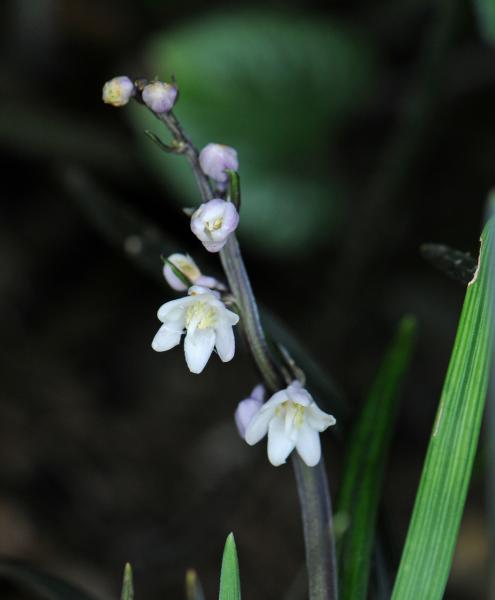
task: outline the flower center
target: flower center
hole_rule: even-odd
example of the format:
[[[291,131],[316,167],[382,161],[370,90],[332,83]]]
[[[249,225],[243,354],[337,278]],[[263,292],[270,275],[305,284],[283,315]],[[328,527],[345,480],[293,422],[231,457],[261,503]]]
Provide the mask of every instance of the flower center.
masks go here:
[[[304,421],[305,406],[294,402],[290,400],[288,400],[279,405],[275,410],[275,415],[280,417],[285,418],[286,422],[290,422],[294,427],[299,428],[303,425]]]
[[[222,227],[223,221],[224,220],[220,217],[211,222],[209,221],[208,220],[205,224],[205,229],[210,232],[218,230]]]
[[[185,322],[186,327],[189,327],[195,321],[197,329],[204,329],[212,327],[217,323],[217,312],[214,307],[210,306],[207,302],[199,301],[192,304],[187,308]]]

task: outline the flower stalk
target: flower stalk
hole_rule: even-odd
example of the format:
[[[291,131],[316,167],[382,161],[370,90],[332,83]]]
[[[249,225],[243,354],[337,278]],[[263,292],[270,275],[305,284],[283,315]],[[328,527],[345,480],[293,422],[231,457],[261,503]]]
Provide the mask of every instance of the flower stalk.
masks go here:
[[[337,600],[337,577],[330,494],[323,459],[314,467],[308,467],[297,454],[293,453],[292,460],[302,515],[310,600]],[[268,392],[274,393],[290,384],[292,379],[282,365],[276,359],[271,351],[260,320],[259,311],[235,233],[229,235],[225,244],[219,253],[223,269],[241,316],[241,321],[249,348]],[[177,153],[184,154],[189,163],[195,177],[203,202],[208,202],[216,196],[209,179],[201,168],[198,151],[172,112],[158,113],[151,111],[168,129],[174,138],[171,147]],[[237,178],[228,173],[230,182],[234,183],[235,197],[231,199],[238,206],[240,195]],[[137,80],[136,87],[142,91],[146,82]]]

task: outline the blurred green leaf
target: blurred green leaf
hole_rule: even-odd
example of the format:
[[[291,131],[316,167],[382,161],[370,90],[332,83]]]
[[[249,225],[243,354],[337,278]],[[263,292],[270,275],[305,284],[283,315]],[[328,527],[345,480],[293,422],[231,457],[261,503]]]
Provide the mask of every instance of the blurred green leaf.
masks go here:
[[[453,349],[431,437],[405,545],[393,591],[393,600],[414,600],[421,598],[432,600],[440,600],[443,596],[449,573],[478,441],[492,358],[494,283],[493,270],[495,221],[492,217],[485,228],[483,235],[479,270],[474,280],[468,287]]]
[[[401,385],[410,362],[415,339],[416,323],[413,317],[404,317],[400,323],[395,337],[382,363],[360,416],[351,434],[341,490],[337,508],[337,515],[346,522],[346,529],[338,545],[340,591],[342,600],[366,600],[376,520],[386,461],[395,423],[400,396]]]
[[[227,538],[224,550],[221,570],[220,585],[219,600],[240,600],[241,596],[240,587],[240,583],[239,568],[236,547],[234,537],[231,532]]]
[[[477,16],[481,34],[485,41],[491,44],[495,44],[495,0],[474,0],[474,5]]]
[[[122,590],[121,595],[121,600],[134,600],[133,575],[131,565],[127,563],[124,570]]]
[[[11,581],[28,590],[34,593],[39,597],[48,600],[94,600],[96,599],[77,587],[61,579],[20,561],[10,560],[2,560],[0,563],[0,579]]]
[[[204,600],[204,595],[201,584],[198,577],[197,572],[193,569],[189,569],[186,573],[186,600]]]
[[[149,73],[169,78],[172,71],[177,77],[181,93],[177,108],[177,114],[199,148],[211,141],[232,145],[239,151],[243,199],[241,234],[248,243],[264,252],[299,252],[313,248],[322,240],[327,241],[340,222],[344,194],[342,182],[329,174],[328,148],[337,131],[368,96],[376,73],[375,54],[367,43],[339,24],[296,14],[276,14],[272,12],[240,10],[218,13],[156,36],[149,43],[146,55]],[[198,195],[189,169],[181,157],[165,157],[148,142],[142,147],[151,164],[168,185],[175,184],[181,201],[185,204],[197,203]],[[159,133],[159,123],[146,111],[136,105],[129,113],[138,130],[150,129]]]

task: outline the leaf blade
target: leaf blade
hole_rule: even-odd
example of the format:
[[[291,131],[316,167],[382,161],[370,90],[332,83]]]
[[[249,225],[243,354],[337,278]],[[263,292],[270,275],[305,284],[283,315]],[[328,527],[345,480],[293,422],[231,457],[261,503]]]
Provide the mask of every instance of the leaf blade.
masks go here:
[[[363,410],[351,436],[342,485],[338,503],[338,514],[347,519],[349,525],[339,544],[339,565],[341,600],[358,600],[367,598],[367,591],[376,518],[383,479],[385,463],[391,441],[398,405],[399,393],[403,379],[409,365],[414,346],[416,323],[414,317],[404,317],[399,324],[396,334],[384,358],[374,381]]]
[[[235,541],[232,533],[230,533],[226,541],[223,555],[221,571],[220,584],[219,600],[240,600],[241,596],[240,585],[239,568]]]
[[[468,287],[453,349],[431,437],[402,557],[392,595],[392,600],[406,600],[420,597],[430,600],[440,600],[445,590],[463,510],[479,436],[484,405],[487,392],[493,341],[493,264],[495,221],[492,217],[483,232],[479,270]]]

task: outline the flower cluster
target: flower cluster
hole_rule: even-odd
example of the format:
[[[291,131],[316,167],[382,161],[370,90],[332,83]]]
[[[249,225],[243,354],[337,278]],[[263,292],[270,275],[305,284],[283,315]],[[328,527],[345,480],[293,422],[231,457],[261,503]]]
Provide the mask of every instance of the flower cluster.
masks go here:
[[[152,348],[158,352],[166,351],[180,344],[183,334],[185,359],[191,373],[202,373],[214,349],[224,363],[234,357],[235,343],[233,328],[239,321],[239,316],[227,308],[220,293],[226,290],[225,286],[214,278],[203,274],[189,255],[176,253],[169,256],[163,268],[164,278],[175,291],[188,292],[187,296],[164,303],[158,311],[158,318],[162,324],[152,342]],[[268,460],[275,466],[283,464],[294,448],[309,467],[319,463],[321,455],[319,434],[335,423],[334,417],[324,412],[318,407],[309,393],[299,382],[294,381],[286,388],[275,393],[265,402],[265,390],[263,385],[256,386],[249,397],[239,403],[234,417],[240,434],[250,446],[268,435]],[[230,171],[237,171],[239,167],[236,149],[221,144],[209,143],[202,149],[197,158],[203,176],[207,178],[216,197],[203,203],[193,212],[190,222],[191,230],[208,252],[216,253],[221,251],[239,224],[239,215],[236,205],[230,201],[228,187]],[[150,82],[138,79],[134,84],[127,76],[119,76],[105,83],[103,90],[103,102],[116,107],[124,106],[135,96],[166,123],[179,96],[176,85],[155,80]]]
[[[311,467],[316,465],[320,461],[321,449],[319,434],[336,423],[335,418],[321,410],[317,405],[308,391],[302,387],[301,382],[295,381],[285,389],[277,392],[263,405],[263,394],[259,387],[255,388],[248,399],[243,400],[238,406],[235,417],[240,434],[248,444],[253,445],[260,441],[264,436],[268,434],[268,458],[272,465],[278,466],[284,463],[291,452],[295,449],[307,465]]]

